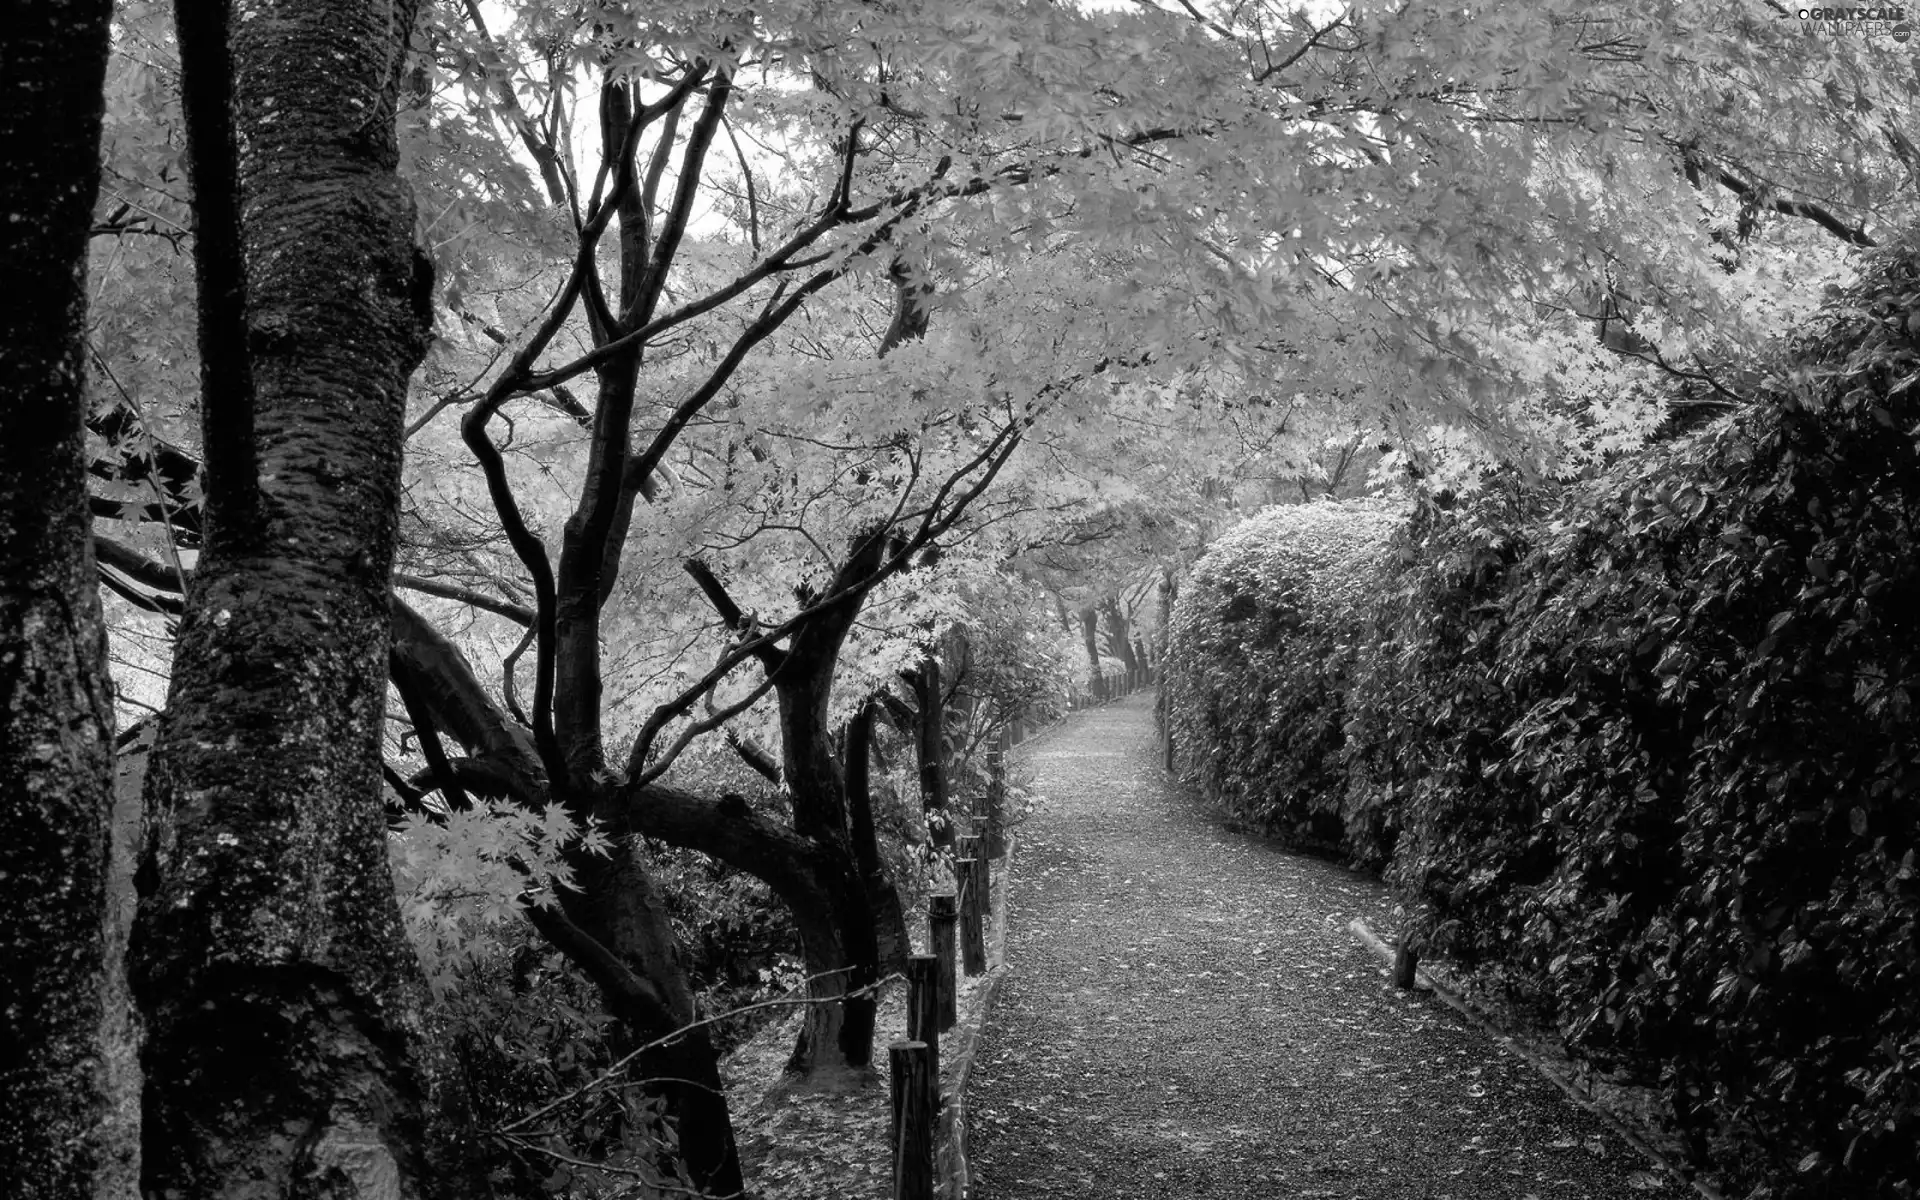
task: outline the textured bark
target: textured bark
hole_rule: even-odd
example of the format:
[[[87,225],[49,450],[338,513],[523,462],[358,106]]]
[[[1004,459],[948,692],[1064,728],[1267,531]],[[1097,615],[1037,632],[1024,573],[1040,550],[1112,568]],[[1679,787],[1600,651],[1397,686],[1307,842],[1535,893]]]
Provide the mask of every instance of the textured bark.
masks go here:
[[[418,967],[402,936],[386,859],[380,750],[389,638],[388,581],[394,546],[406,382],[425,348],[430,269],[412,244],[413,202],[395,173],[394,105],[413,6],[364,0],[251,0],[242,11],[183,5],[178,20],[198,232],[204,442],[208,455],[207,534],[178,635],[172,689],[147,774],[148,831],[132,957],[136,992],[147,1020],[144,1186],[159,1195],[380,1197],[482,1194],[485,1186],[458,1145],[434,1161],[420,1032]]]
[[[109,829],[113,798],[112,713],[86,497],[84,350],[87,238],[99,178],[98,155],[110,7],[99,0],[28,0],[9,8],[0,66],[8,91],[0,119],[0,269],[13,296],[0,307],[0,823],[0,899],[8,916],[0,930],[0,1177],[10,1196],[41,1198],[128,1195],[132,1184],[131,1131],[115,1101],[112,1085],[130,1050],[109,942]]]

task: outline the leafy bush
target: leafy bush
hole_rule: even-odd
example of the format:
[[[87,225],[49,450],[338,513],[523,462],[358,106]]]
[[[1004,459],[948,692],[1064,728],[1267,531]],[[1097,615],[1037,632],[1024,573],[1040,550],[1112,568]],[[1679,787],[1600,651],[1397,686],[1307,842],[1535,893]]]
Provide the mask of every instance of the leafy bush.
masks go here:
[[[1920,1196],[1920,731],[1913,708],[1920,649],[1920,246],[1893,250],[1794,345],[1748,411],[1581,484],[1534,490],[1503,480],[1455,511],[1427,506],[1379,557],[1365,609],[1318,603],[1299,575],[1332,564],[1337,588],[1353,586],[1354,564],[1311,543],[1268,570],[1255,533],[1240,530],[1192,590],[1183,678],[1172,686],[1176,728],[1210,789],[1290,824],[1339,800],[1352,854],[1377,860],[1369,829],[1399,829],[1387,876],[1420,902],[1436,945],[1522,981],[1580,1052],[1662,1087],[1695,1147],[1757,1197]],[[1322,614],[1352,619],[1344,635],[1312,624]],[[1271,799],[1269,779],[1300,799]]]
[[[1391,779],[1409,835],[1392,874],[1428,902],[1454,950],[1500,957],[1550,994],[1573,1045],[1665,1086],[1683,1123],[1740,1178],[1789,1194],[1920,1194],[1920,878],[1915,871],[1920,751],[1911,693],[1920,676],[1920,445],[1920,271],[1913,246],[1889,256],[1796,347],[1753,411],[1556,498],[1549,508],[1501,495],[1406,539],[1415,565],[1401,571],[1381,617],[1412,652],[1372,665],[1353,699],[1378,737],[1369,773]]]
[[[1356,649],[1351,635],[1366,589],[1398,518],[1397,509],[1379,502],[1312,503],[1267,509],[1227,533],[1197,564],[1171,615],[1166,683],[1172,734],[1184,765],[1226,810],[1297,845],[1345,845],[1364,861],[1381,862],[1391,845],[1392,829],[1378,820],[1378,808],[1348,806],[1338,770],[1344,723],[1339,696]]]

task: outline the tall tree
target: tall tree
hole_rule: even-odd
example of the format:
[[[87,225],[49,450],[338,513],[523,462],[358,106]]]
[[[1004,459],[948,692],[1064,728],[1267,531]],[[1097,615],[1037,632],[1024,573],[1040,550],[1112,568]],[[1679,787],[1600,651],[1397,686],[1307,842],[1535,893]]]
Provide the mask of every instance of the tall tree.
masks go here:
[[[129,1191],[128,1164],[114,1143],[110,1036],[116,1002],[106,916],[113,775],[111,690],[106,674],[105,637],[90,545],[84,432],[87,243],[96,194],[111,6],[106,0],[28,0],[10,8],[0,61],[9,94],[0,114],[0,271],[12,295],[0,309],[0,823],[0,900],[7,912],[0,939],[0,1175],[13,1195],[34,1198],[88,1198]]]
[[[149,826],[131,965],[147,1028],[144,1187],[159,1195],[465,1196],[481,1186],[463,1154],[435,1163],[427,1152],[430,1116],[420,1045],[418,966],[401,933],[385,850],[380,753],[389,640],[388,577],[393,560],[406,384],[428,341],[431,267],[413,244],[414,202],[396,174],[395,106],[414,5],[363,0],[267,0],[263,3],[179,5],[177,29],[195,219],[207,528],[180,624],[170,691],[145,783]]]

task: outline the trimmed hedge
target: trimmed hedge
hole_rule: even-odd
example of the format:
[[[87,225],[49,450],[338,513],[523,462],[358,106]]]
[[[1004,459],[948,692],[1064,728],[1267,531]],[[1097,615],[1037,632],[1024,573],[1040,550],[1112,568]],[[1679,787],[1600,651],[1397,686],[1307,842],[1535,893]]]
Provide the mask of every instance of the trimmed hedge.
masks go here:
[[[1169,729],[1182,758],[1207,792],[1233,814],[1297,845],[1371,847],[1359,855],[1375,865],[1385,860],[1393,832],[1374,821],[1374,812],[1347,811],[1338,763],[1343,737],[1338,695],[1355,654],[1352,634],[1402,508],[1358,501],[1268,508],[1230,531],[1196,564],[1170,618],[1166,681]]]
[[[1501,969],[1556,1019],[1573,1049],[1663,1089],[1695,1149],[1756,1196],[1920,1196],[1920,727],[1914,709],[1920,659],[1920,254],[1913,242],[1885,255],[1795,348],[1752,410],[1591,481],[1552,491],[1498,485],[1457,511],[1424,510],[1397,534],[1376,575],[1359,586],[1343,571],[1336,587],[1374,597],[1340,633],[1314,629],[1307,642],[1248,655],[1248,669],[1275,672],[1246,693],[1289,696],[1290,704],[1208,704],[1213,683],[1241,679],[1230,644],[1214,636],[1169,686],[1176,729],[1225,724],[1226,768],[1199,760],[1202,785],[1238,807],[1266,771],[1302,797],[1264,801],[1291,833],[1295,809],[1327,812],[1335,793],[1350,855],[1371,863],[1391,844],[1388,878],[1419,903],[1438,949]],[[1245,538],[1221,545],[1212,575],[1255,578],[1226,561],[1249,555]],[[1365,647],[1330,675],[1311,660],[1326,645]],[[1182,603],[1218,606],[1227,592],[1195,586]],[[1197,631],[1219,623],[1196,611],[1183,617]],[[1303,585],[1281,581],[1273,596],[1298,596]],[[1224,602],[1260,608],[1267,592]]]

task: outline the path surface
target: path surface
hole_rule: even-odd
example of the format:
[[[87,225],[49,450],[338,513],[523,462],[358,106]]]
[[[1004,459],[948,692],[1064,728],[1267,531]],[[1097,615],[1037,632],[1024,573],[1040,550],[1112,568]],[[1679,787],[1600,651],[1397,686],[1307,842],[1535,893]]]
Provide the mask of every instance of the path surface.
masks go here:
[[[1127,1200],[1168,1197],[1202,1200],[1584,1200],[1601,1196],[1671,1200],[1692,1194],[1649,1173],[1643,1159],[1539,1076],[1436,1002],[1393,992],[1380,965],[1345,928],[1354,915],[1378,917],[1391,909],[1382,886],[1327,863],[1282,852],[1225,829],[1160,769],[1148,697],[1139,695],[1073,719],[1021,752],[1043,804],[1019,833],[1007,956],[1013,970],[988,1025],[970,1096],[971,1144],[978,1200]]]

